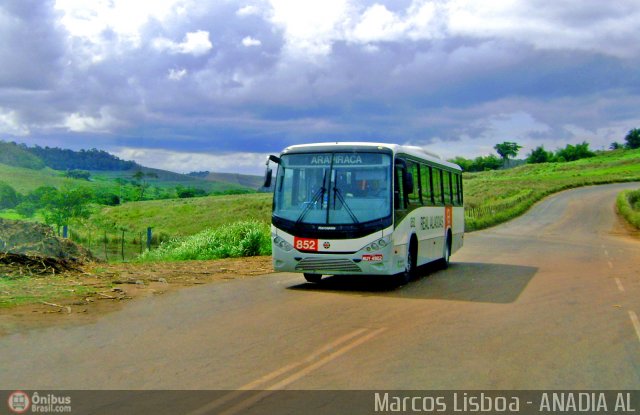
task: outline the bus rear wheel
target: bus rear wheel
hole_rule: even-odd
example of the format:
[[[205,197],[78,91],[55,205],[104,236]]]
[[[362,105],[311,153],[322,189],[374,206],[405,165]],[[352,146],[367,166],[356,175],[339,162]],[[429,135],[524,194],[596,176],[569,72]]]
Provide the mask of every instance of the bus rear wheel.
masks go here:
[[[307,281],[313,283],[319,283],[321,280],[323,275],[319,274],[304,273],[303,275],[306,280]]]

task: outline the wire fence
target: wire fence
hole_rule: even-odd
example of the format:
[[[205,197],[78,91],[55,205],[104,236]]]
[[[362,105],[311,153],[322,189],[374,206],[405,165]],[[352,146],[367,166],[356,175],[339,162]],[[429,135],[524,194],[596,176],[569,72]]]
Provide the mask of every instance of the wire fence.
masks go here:
[[[153,228],[149,227],[141,230],[119,229],[101,230],[97,229],[85,228],[69,229],[67,234],[63,235],[87,249],[91,252],[94,257],[107,261],[127,261],[138,258],[144,251],[156,248],[167,237],[163,234],[159,236],[154,233]]]

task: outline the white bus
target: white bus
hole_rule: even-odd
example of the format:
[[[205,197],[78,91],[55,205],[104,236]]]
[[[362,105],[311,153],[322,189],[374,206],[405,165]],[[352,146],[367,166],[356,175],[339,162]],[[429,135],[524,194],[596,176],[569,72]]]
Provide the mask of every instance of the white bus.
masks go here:
[[[278,165],[274,186],[271,228],[274,270],[286,272],[302,272],[308,282],[319,282],[323,275],[397,275],[404,284],[415,275],[418,266],[435,261],[447,266],[451,255],[463,245],[464,231],[464,216],[461,168],[418,147],[390,144],[356,142],[352,143],[324,143],[290,146],[278,156],[269,156],[264,185],[271,186],[273,171],[269,165],[270,160]]]

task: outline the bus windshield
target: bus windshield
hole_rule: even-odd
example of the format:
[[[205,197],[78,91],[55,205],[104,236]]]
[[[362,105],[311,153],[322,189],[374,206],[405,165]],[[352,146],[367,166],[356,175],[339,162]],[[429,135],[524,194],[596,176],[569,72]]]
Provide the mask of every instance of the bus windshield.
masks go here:
[[[324,225],[357,224],[388,217],[391,213],[391,158],[389,154],[373,153],[344,153],[336,152],[331,153],[287,154],[282,156],[277,175],[274,202],[274,215],[297,223]]]

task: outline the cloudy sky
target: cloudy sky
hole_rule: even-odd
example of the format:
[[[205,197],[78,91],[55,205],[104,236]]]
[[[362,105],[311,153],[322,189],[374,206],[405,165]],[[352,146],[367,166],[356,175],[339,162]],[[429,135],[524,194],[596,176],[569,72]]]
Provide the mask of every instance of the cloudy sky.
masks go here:
[[[200,170],[262,174],[265,156],[292,144],[336,140],[408,143],[427,147],[447,157],[487,155],[495,143],[512,140],[524,145],[522,156],[538,145],[551,149],[586,140],[596,149],[606,148],[613,141],[622,142],[627,131],[640,125],[640,3],[636,0],[523,0],[519,1],[409,0],[3,0],[0,4],[0,139],[77,149],[96,147],[149,166],[184,172]]]

